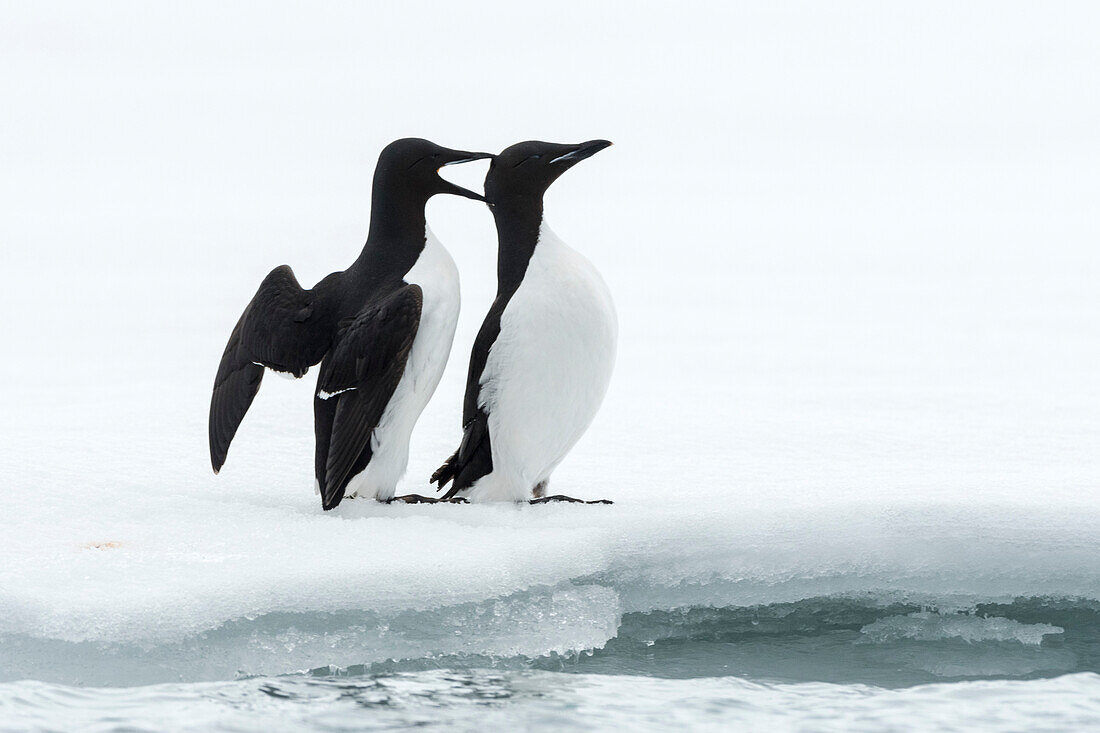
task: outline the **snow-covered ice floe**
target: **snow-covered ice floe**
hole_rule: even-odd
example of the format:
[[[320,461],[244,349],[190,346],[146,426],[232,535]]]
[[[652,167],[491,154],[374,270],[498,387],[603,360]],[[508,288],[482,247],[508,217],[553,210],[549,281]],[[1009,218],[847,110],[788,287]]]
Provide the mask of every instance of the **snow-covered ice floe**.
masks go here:
[[[109,517],[25,507],[0,542],[0,681],[23,678],[108,684],[201,679],[390,663],[386,660],[558,660],[589,650],[672,639],[724,639],[845,630],[861,645],[902,644],[916,668],[941,677],[1075,670],[1064,654],[1039,646],[1075,624],[1094,628],[1100,604],[1100,510],[999,506],[896,504],[875,511],[844,504],[737,512],[721,507],[620,503],[613,506],[388,506],[356,500],[325,516],[309,505],[268,506],[169,496],[136,498]],[[975,668],[932,654],[928,642],[1007,645],[1011,655]]]

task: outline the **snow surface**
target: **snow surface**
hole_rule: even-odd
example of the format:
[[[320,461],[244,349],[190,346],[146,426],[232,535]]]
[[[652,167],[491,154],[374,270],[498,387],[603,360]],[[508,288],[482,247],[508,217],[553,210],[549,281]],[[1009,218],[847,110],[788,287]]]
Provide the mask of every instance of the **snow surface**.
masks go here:
[[[842,11],[806,5],[726,8],[720,20],[676,6],[626,15],[606,6],[550,17],[505,5],[484,17],[455,8],[438,27],[416,27],[435,53],[411,56],[402,8],[326,5],[304,26],[290,13],[232,5],[214,22],[185,8],[120,3],[109,7],[7,7],[0,35],[0,123],[0,270],[4,274],[0,502],[0,632],[39,640],[167,644],[262,614],[364,611],[386,617],[501,602],[504,620],[477,638],[392,649],[531,654],[601,645],[626,610],[781,602],[834,593],[925,599],[941,608],[1022,595],[1100,596],[1100,100],[1088,92],[1097,74],[1096,7],[971,5]],[[218,477],[209,471],[205,418],[214,373],[229,330],[265,273],[286,261],[306,284],[352,262],[367,231],[370,177],[378,149],[405,134],[473,150],[497,150],[521,139],[616,142],[554,184],[547,206],[558,233],[599,267],[616,299],[621,325],[617,367],[602,413],[553,478],[553,491],[617,501],[612,507],[386,507],[354,500],[324,515],[312,489],[311,375],[296,383],[266,379]],[[427,476],[457,446],[468,348],[493,294],[495,231],[484,205],[442,196],[428,206],[431,226],[458,261],[465,301],[450,366],[414,433],[405,490],[428,493]],[[527,77],[548,51],[514,26],[572,38],[551,79]],[[477,187],[484,164],[447,168],[449,178]],[[692,39],[653,51],[646,39],[658,31]],[[624,39],[619,53],[606,52],[608,35]]]

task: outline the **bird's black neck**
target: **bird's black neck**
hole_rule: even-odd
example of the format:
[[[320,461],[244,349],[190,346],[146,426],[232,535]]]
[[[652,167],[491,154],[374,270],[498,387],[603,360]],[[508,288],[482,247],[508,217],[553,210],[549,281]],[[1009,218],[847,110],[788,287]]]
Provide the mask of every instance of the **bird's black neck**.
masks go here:
[[[372,198],[370,226],[366,244],[352,268],[369,270],[375,273],[393,270],[398,274],[403,274],[414,265],[425,245],[426,235],[425,197],[387,185],[376,176]]]
[[[543,221],[543,202],[540,198],[505,198],[497,201],[492,208],[498,234],[498,295],[513,292],[519,285],[523,278],[538,241],[540,231]]]

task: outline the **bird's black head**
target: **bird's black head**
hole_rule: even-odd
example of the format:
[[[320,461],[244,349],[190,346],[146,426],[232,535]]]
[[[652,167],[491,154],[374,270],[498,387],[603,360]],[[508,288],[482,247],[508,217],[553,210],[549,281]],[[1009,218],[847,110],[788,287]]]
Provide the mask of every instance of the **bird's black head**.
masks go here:
[[[520,142],[507,148],[493,158],[484,185],[487,200],[491,206],[507,198],[532,198],[540,200],[547,189],[559,176],[578,162],[613,144],[606,140],[592,140],[578,144],[560,144],[537,141]]]
[[[442,147],[428,140],[419,138],[403,138],[395,141],[386,146],[379,155],[374,181],[375,189],[385,188],[395,193],[399,191],[426,200],[435,194],[446,193],[463,196],[480,201],[486,201],[483,196],[445,180],[439,174],[439,170],[444,166],[494,157],[488,153],[460,151]]]

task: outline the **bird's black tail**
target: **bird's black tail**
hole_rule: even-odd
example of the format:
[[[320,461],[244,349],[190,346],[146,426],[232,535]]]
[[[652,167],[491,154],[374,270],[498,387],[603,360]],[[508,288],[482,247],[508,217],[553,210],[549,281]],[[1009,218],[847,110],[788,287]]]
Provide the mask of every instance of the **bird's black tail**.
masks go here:
[[[441,492],[447,483],[453,480],[457,474],[459,462],[459,450],[456,450],[432,475],[429,481],[432,484],[437,484],[437,490]]]
[[[433,473],[430,482],[438,485],[438,490],[442,490],[448,482],[453,482],[450,488],[440,500],[449,500],[470,487],[478,480],[493,470],[491,447],[488,426],[488,417],[482,410],[464,426],[463,438],[458,450]]]

